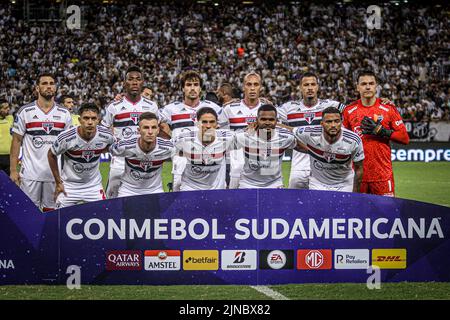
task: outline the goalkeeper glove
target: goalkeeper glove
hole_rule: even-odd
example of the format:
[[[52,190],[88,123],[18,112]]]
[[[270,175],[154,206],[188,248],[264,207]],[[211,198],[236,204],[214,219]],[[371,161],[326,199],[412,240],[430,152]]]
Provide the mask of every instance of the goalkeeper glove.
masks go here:
[[[385,137],[389,138],[393,132],[393,130],[385,129],[381,123],[381,119],[376,122],[372,119],[366,116],[362,119],[361,125],[362,133],[365,134],[375,135],[381,137]]]

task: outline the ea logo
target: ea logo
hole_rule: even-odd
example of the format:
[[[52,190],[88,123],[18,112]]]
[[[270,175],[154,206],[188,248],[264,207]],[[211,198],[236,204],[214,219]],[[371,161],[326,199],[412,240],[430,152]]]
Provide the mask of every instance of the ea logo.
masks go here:
[[[267,257],[267,263],[271,269],[280,269],[284,267],[286,263],[286,257],[285,253],[279,250],[274,250],[269,253]]]

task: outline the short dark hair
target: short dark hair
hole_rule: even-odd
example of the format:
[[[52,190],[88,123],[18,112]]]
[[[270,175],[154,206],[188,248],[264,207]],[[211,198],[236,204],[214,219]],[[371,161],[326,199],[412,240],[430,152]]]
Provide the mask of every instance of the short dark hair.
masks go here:
[[[150,112],[145,112],[141,114],[139,118],[139,123],[143,120],[157,120],[158,122],[158,118],[154,113]]]
[[[233,86],[229,83],[223,83],[220,87],[219,89],[223,90],[223,92],[231,97],[233,97]]]
[[[342,119],[342,114],[339,110],[338,108],[334,107],[329,107],[325,108],[322,112],[322,117],[323,119],[326,114],[339,114],[341,119]]]
[[[181,77],[180,84],[181,82],[181,88],[184,88],[185,83],[189,80],[193,80],[198,79],[200,83],[200,86],[202,89],[203,85],[203,81],[200,75],[197,71],[191,70],[189,70],[182,74]]]
[[[92,103],[84,103],[79,107],[78,111],[78,115],[80,115],[81,116],[83,112],[88,111],[92,111],[98,114],[100,114],[100,110],[96,104]]]
[[[197,111],[196,116],[197,120],[198,120],[205,114],[212,114],[218,121],[218,116],[216,112],[213,108],[209,107],[204,107]]]
[[[50,73],[46,72],[44,73],[40,73],[37,78],[36,81],[36,85],[39,85],[40,81],[42,77],[51,77],[55,82],[56,80],[56,79],[54,75]]]
[[[72,96],[68,94],[66,95],[62,95],[59,100],[59,103],[64,104],[64,102],[65,100],[70,98],[73,99],[74,99],[73,96]]]
[[[260,106],[257,112],[257,116],[259,117],[260,113],[264,111],[274,111],[277,116],[277,109],[271,104],[265,104]]]
[[[358,71],[357,79],[357,83],[359,83],[359,81],[360,77],[365,76],[372,76],[374,77],[376,82],[378,83],[378,79],[374,72],[370,70],[363,70],[359,72]]]
[[[141,69],[137,66],[133,65],[131,66],[126,70],[125,77],[127,77],[127,75],[131,72],[136,72],[141,74],[142,76],[142,72]]]
[[[302,74],[300,78],[300,83],[302,82],[303,78],[308,77],[314,77],[318,83],[319,81],[318,77],[315,73],[311,72],[306,72]]]

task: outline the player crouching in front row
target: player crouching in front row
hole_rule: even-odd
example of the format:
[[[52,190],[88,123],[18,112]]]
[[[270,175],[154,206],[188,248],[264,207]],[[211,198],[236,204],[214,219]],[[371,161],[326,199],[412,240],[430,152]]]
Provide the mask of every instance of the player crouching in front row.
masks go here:
[[[120,178],[121,180],[118,192],[118,197],[122,197],[156,193],[163,192],[162,179],[162,170],[163,162],[170,159],[173,153],[174,148],[171,141],[158,137],[160,131],[157,116],[150,112],[143,112],[139,118],[138,127],[139,137],[126,140],[122,140],[112,145],[110,151],[112,155],[125,158],[125,170]]]
[[[363,172],[363,166],[364,154],[363,145],[360,137],[355,133],[342,127],[342,116],[339,110],[334,107],[328,107],[322,112],[321,126],[313,126],[293,128],[288,127],[294,134],[298,141],[306,147],[310,156],[310,165],[311,169],[309,187],[310,190],[321,190],[351,192],[360,192],[360,188]],[[354,171],[352,167],[353,162]]]
[[[89,202],[106,199],[102,184],[102,179],[99,169],[100,157],[101,153],[105,152],[110,145],[114,143],[115,139],[109,130],[99,125],[99,109],[95,104],[87,103],[81,106],[79,110],[79,126],[73,127],[61,133],[48,151],[48,159],[49,165],[56,183],[55,190],[55,194],[56,208],[61,208],[85,202]],[[57,155],[62,155],[61,163],[62,169],[61,176],[59,171],[57,159]]]

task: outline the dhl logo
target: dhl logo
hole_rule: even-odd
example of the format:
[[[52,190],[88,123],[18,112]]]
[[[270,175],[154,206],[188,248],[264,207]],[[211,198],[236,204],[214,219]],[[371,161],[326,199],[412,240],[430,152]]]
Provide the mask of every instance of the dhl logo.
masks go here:
[[[372,249],[372,265],[376,265],[381,269],[405,269],[407,260],[407,253],[406,249]]]
[[[380,262],[387,261],[385,262],[392,261],[404,261],[402,260],[401,260],[400,256],[378,256],[376,262]]]

